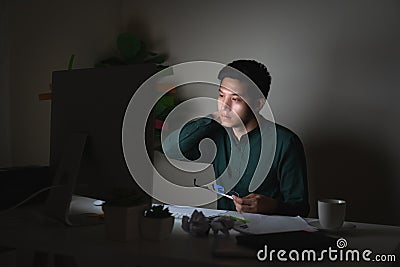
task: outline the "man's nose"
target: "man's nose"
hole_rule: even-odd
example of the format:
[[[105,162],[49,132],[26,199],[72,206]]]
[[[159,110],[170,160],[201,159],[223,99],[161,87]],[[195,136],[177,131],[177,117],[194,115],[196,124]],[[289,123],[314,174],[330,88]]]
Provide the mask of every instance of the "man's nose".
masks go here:
[[[231,103],[230,102],[228,99],[224,99],[226,100],[222,101],[222,110],[230,110],[231,107],[230,106]]]

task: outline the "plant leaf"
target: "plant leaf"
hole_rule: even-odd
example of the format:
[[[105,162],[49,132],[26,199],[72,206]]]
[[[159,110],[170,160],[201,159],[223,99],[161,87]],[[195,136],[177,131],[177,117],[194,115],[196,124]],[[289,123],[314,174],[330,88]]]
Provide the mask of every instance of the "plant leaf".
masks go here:
[[[159,54],[149,51],[147,51],[147,54],[151,56],[155,56]]]
[[[136,56],[127,60],[128,63],[131,64],[139,63],[143,63],[145,58],[146,58],[147,54],[147,52],[145,50],[141,49],[140,50],[136,55]]]
[[[112,57],[108,58],[104,60],[100,61],[100,64],[107,65],[121,65],[126,64],[123,60],[117,57]]]
[[[160,64],[164,62],[167,58],[167,55],[165,54],[159,54],[159,55],[151,57],[145,60],[145,62],[152,63]]]
[[[121,54],[125,59],[129,60],[133,58],[137,55],[140,50],[142,45],[140,40],[129,32],[125,32],[127,33],[122,33],[118,35],[117,41],[117,45],[119,50]]]
[[[72,54],[69,60],[68,67],[67,69],[70,70],[72,69],[73,64],[75,56],[76,55]]]
[[[169,66],[160,64],[157,64],[157,70],[158,72],[163,71],[160,74],[160,75],[165,76],[169,76],[174,74],[172,66],[170,69]]]

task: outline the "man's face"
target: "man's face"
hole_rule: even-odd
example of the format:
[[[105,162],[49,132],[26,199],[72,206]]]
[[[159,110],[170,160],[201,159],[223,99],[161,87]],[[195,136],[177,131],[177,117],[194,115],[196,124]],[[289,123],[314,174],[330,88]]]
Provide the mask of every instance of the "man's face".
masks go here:
[[[218,110],[220,117],[222,125],[226,127],[234,127],[232,128],[241,127],[242,125],[246,126],[248,122],[255,118],[251,110],[245,101],[250,102],[247,92],[247,84],[236,79],[227,77],[222,80],[221,85],[219,89],[218,104]]]

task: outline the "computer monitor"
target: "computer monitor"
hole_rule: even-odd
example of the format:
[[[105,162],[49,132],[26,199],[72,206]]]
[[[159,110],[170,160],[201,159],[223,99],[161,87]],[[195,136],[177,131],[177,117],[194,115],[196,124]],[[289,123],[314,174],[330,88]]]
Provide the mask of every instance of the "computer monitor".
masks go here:
[[[63,219],[63,213],[71,200],[71,193],[97,199],[106,200],[114,198],[117,191],[121,189],[127,191],[140,189],[131,176],[124,159],[122,147],[122,124],[126,108],[131,98],[140,85],[156,72],[156,66],[152,64],[133,65],[59,71],[53,72],[53,83],[51,115],[50,162],[50,169],[55,178],[53,184],[58,187],[52,189],[47,200],[46,206],[49,213],[59,213],[56,217]],[[149,119],[146,129],[146,143],[149,151],[151,152],[153,137],[152,133],[153,125]],[[149,180],[151,180],[153,170],[149,170]]]

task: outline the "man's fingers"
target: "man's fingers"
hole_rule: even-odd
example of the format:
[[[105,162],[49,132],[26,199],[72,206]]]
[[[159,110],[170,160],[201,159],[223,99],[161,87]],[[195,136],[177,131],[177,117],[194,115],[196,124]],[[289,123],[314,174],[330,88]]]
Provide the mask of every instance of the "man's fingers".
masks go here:
[[[252,206],[246,205],[242,205],[235,202],[235,206],[237,211],[240,212],[252,212],[254,211],[254,207]]]
[[[241,205],[252,205],[254,202],[252,198],[247,198],[249,199],[244,198],[240,198],[235,196],[232,196],[234,201],[235,202]]]
[[[258,195],[257,194],[252,193],[248,195],[244,197],[242,198],[244,199],[254,198]]]
[[[257,194],[252,193],[242,198],[236,197],[238,196],[233,196],[234,202],[235,205],[237,210],[243,212],[256,213],[260,213],[269,214],[274,213],[277,209],[278,204],[276,200],[272,198],[265,196]]]
[[[218,111],[213,113],[212,112],[211,116],[214,120],[221,124],[221,121],[220,116]]]
[[[251,205],[241,205],[240,210],[241,212],[245,212],[250,213],[255,212],[255,207]]]
[[[235,205],[237,211],[240,212],[242,211],[242,205],[238,203],[235,199],[235,196],[233,196],[234,201],[234,205]]]

